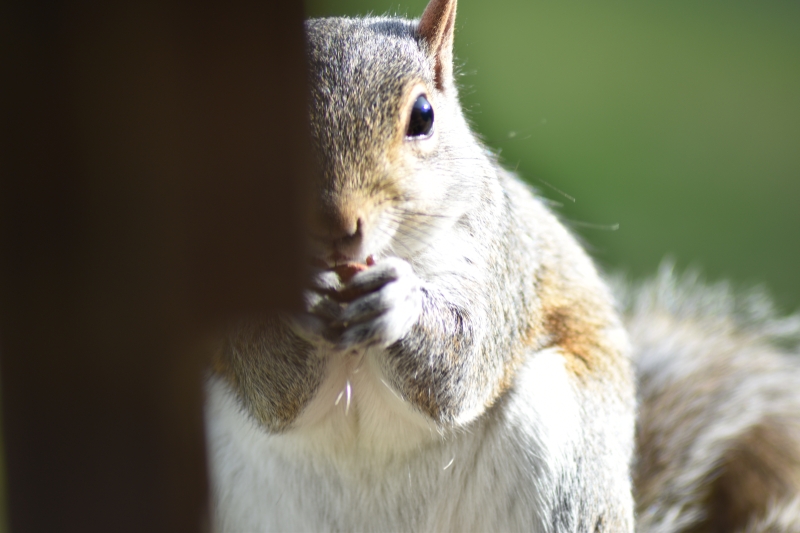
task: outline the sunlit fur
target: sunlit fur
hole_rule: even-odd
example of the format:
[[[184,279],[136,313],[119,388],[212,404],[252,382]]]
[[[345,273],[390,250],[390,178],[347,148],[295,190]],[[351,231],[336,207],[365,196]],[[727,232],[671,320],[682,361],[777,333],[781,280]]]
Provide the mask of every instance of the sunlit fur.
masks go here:
[[[632,335],[632,349],[612,294],[574,238],[525,184],[502,168],[471,132],[460,107],[450,64],[455,0],[432,0],[420,23],[388,18],[314,20],[307,24],[311,90],[311,130],[320,172],[312,192],[318,218],[312,221],[311,249],[316,263],[372,262],[343,286],[336,274],[324,269],[315,275],[301,315],[253,318],[232,329],[209,377],[207,419],[215,530],[219,532],[302,531],[425,531],[630,532],[634,530],[633,482],[641,532],[797,532],[798,384],[796,365],[774,342],[778,325],[795,336],[800,328],[753,312],[741,319],[712,289],[678,283],[668,273],[645,289],[618,289],[619,304]],[[434,132],[428,139],[405,138],[408,108],[421,90],[435,108]],[[631,476],[635,422],[632,352],[639,381],[638,453]],[[331,298],[329,289],[356,290],[346,305]]]

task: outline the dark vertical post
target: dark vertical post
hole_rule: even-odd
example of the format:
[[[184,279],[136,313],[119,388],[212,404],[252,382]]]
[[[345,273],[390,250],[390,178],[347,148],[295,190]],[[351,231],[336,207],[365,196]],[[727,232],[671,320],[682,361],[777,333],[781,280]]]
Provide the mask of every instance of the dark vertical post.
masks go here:
[[[4,3],[0,31],[4,56],[2,166],[0,173],[0,368],[10,525],[13,532],[195,532],[207,527],[207,488],[202,427],[202,366],[223,324],[241,314],[293,306],[299,280],[302,190],[311,162],[306,131],[306,93],[301,2],[181,1],[102,3],[25,0]]]

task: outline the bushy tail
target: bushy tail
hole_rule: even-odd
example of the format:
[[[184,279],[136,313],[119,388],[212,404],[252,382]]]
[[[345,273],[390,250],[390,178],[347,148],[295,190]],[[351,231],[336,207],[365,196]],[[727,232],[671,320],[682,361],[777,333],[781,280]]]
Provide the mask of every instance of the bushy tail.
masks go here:
[[[790,533],[800,533],[800,340],[800,315],[776,320],[768,299],[757,291],[734,299],[726,285],[704,286],[694,275],[676,279],[669,266],[663,267],[657,279],[639,288],[619,291],[634,346],[640,403],[637,430],[637,459],[633,469],[637,514],[637,530],[641,533]]]

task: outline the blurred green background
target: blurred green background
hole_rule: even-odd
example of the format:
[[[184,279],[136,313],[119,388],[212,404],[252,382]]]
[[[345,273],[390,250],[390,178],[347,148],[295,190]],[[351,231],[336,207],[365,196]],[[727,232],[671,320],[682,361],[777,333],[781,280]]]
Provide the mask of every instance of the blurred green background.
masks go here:
[[[455,51],[461,68],[462,101],[475,127],[508,167],[515,168],[545,196],[562,205],[559,210],[579,233],[603,268],[639,278],[653,272],[665,257],[672,257],[680,268],[698,266],[709,280],[730,279],[739,287],[765,284],[784,313],[800,308],[800,8],[800,2],[743,0],[692,2],[618,1],[460,0],[458,8]],[[419,17],[427,1],[306,0],[309,16],[385,14]]]

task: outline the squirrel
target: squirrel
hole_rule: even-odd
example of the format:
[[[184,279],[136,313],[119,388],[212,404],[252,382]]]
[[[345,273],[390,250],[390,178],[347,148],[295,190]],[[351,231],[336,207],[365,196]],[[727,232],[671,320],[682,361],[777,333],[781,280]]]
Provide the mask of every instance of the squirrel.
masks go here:
[[[301,313],[253,318],[231,328],[208,379],[206,412],[215,532],[310,531],[760,532],[800,532],[800,368],[786,353],[796,348],[800,327],[796,318],[776,320],[757,306],[742,322],[723,291],[691,285],[665,272],[647,287],[611,287],[573,236],[528,185],[502,167],[471,130],[459,103],[452,62],[456,0],[431,0],[418,21],[387,17],[314,19],[306,23],[309,62],[311,134],[320,170],[313,187],[314,215],[309,232],[310,261],[316,265]]]

